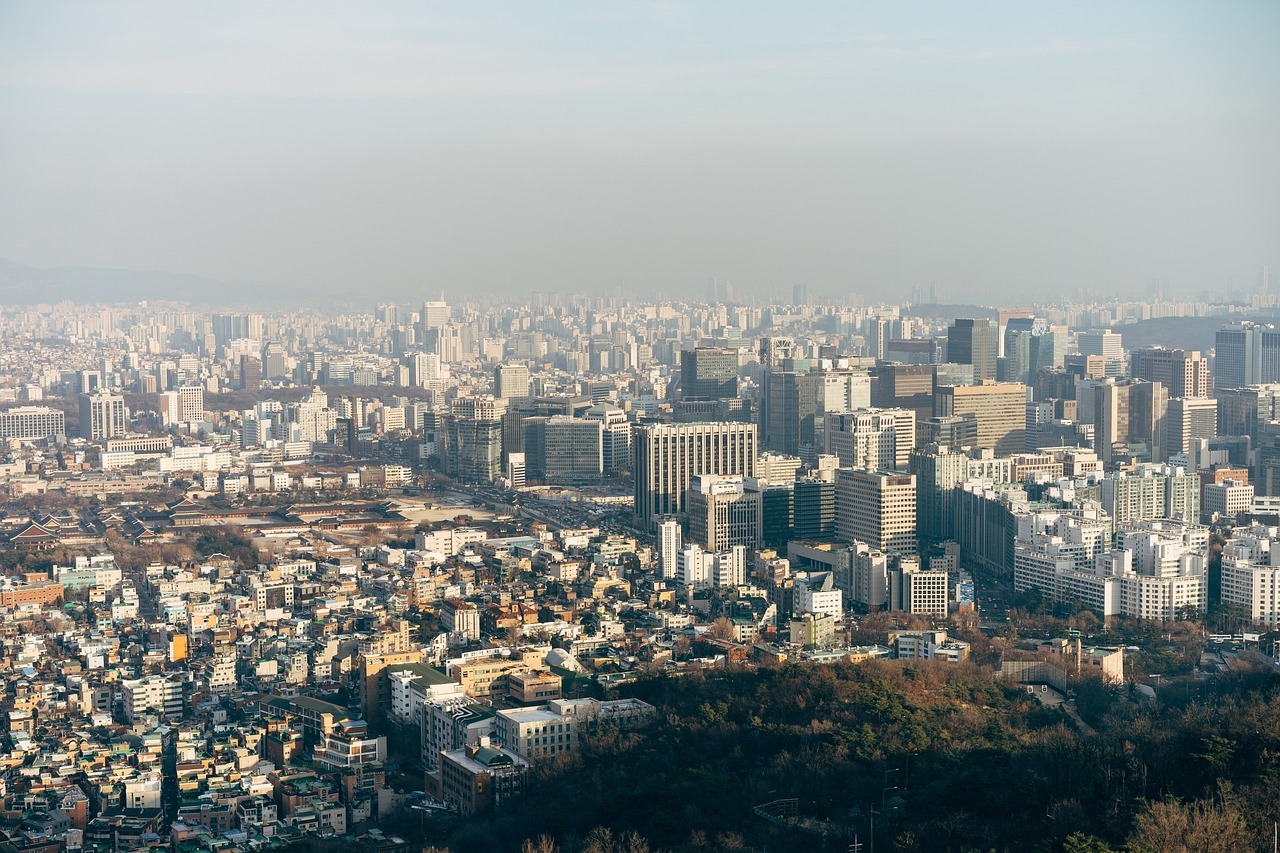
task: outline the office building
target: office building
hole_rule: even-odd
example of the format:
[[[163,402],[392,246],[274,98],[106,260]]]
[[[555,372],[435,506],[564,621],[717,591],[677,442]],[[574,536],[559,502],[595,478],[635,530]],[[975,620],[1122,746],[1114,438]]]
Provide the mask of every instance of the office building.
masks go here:
[[[850,467],[871,470],[905,470],[916,436],[915,412],[907,409],[866,409],[854,412],[825,414],[824,453],[838,457],[840,467]]]
[[[747,479],[745,489],[759,494],[759,515],[757,521],[759,533],[759,548],[785,549],[787,544],[794,535],[794,508],[795,482],[772,483],[759,479]]]
[[[288,354],[283,344],[278,341],[269,341],[264,347],[262,356],[263,374],[267,380],[275,380],[289,377],[290,372],[288,364]]]
[[[737,349],[726,347],[698,347],[680,352],[681,387],[683,400],[726,400],[738,397],[739,382],[738,377],[739,355]]]
[[[894,409],[910,409],[915,413],[917,434],[916,445],[924,443],[924,422],[933,416],[933,395],[938,369],[937,365],[891,364],[880,364],[875,368],[871,391],[872,405],[879,408]]]
[[[602,426],[602,450],[604,473],[611,476],[617,475],[629,469],[631,462],[631,426],[625,411],[608,403],[599,403],[588,409],[582,416],[587,421],[599,422]]]
[[[502,424],[500,420],[485,420],[451,415],[444,416],[444,428],[440,435],[444,438],[443,457],[446,473],[464,482],[491,483],[502,473]]]
[[[523,420],[523,451],[525,455],[526,475],[530,480],[563,485],[592,482],[600,479],[603,474],[603,423],[597,420],[578,419],[563,414],[550,417],[532,417]]]
[[[1280,331],[1271,326],[1250,322],[1242,322],[1226,325],[1216,333],[1213,384],[1218,389],[1242,388],[1250,385],[1280,382]]]
[[[1186,454],[1191,448],[1192,442],[1196,439],[1213,437],[1216,433],[1219,402],[1207,397],[1171,397],[1168,401],[1166,420],[1166,438],[1164,444],[1165,458],[1178,454]]]
[[[659,567],[661,575],[664,579],[673,579],[677,577],[679,568],[678,560],[679,554],[683,549],[681,525],[678,519],[672,518],[667,518],[659,521],[657,525],[659,542]]]
[[[122,436],[127,432],[127,414],[123,397],[104,391],[80,396],[80,432],[83,438],[96,441]]]
[[[1195,350],[1170,349],[1152,346],[1136,350],[1132,353],[1130,374],[1133,378],[1160,383],[1167,389],[1170,398],[1201,398],[1209,396],[1211,389],[1211,379],[1208,366],[1208,360]]]
[[[938,386],[935,391],[935,415],[940,418],[965,417],[971,416],[975,422],[974,446],[995,450],[996,455],[1007,455],[1020,452],[1025,448],[1027,390],[1025,384],[985,382],[970,386]],[[956,434],[958,441],[946,443],[962,444],[964,436]]]
[[[183,386],[175,390],[161,392],[158,397],[159,409],[164,426],[171,426],[182,423],[202,422],[205,418],[204,401],[204,389],[200,386]]]
[[[450,310],[448,304],[443,300],[425,301],[423,302],[419,318],[421,328],[438,330],[447,325],[450,317]]]
[[[262,381],[262,365],[260,360],[255,356],[245,354],[240,356],[239,362],[240,378],[240,386],[242,390],[255,391],[261,387]]]
[[[835,573],[828,571],[798,572],[794,575],[793,598],[793,613],[800,614],[828,615],[839,619],[843,614],[844,605],[842,591],[835,585]]]
[[[1280,382],[1263,385],[1252,385],[1239,388],[1215,388],[1218,410],[1216,434],[1222,436],[1250,436],[1256,439],[1262,435],[1261,425],[1280,419]]]
[[[799,458],[770,452],[765,452],[758,457],[756,472],[758,479],[772,484],[793,483],[797,478],[797,473],[803,467],[803,462]]]
[[[721,423],[697,424],[655,424],[638,426],[635,430],[633,446],[636,513],[644,529],[650,529],[657,517],[683,513],[685,496],[694,476],[705,474],[733,476],[754,476],[758,449],[755,424]]]
[[[16,439],[21,440],[65,439],[65,415],[62,411],[46,407],[23,406],[0,411],[0,440]]]
[[[733,546],[740,545],[753,550],[760,547],[761,493],[757,488],[747,489],[745,479],[737,476],[697,475],[692,478],[687,498],[688,540],[711,552],[726,551]]]
[[[838,540],[846,543],[863,542],[874,549],[912,555],[917,550],[916,485],[915,476],[845,469],[836,471],[835,498],[835,533]]]
[[[871,407],[871,378],[866,372],[833,364],[814,370],[789,370],[773,371],[765,375],[760,422],[764,431],[763,441],[765,449],[801,458],[810,463],[823,448],[822,432],[825,413],[854,411]]]
[[[919,557],[900,557],[888,573],[888,610],[900,611],[923,616],[944,617],[948,615],[949,594],[948,573],[943,570],[922,570]]]
[[[793,538],[804,540],[819,540],[833,538],[835,531],[835,481],[810,478],[796,480],[793,490]]]
[[[935,543],[951,539],[954,531],[954,506],[955,490],[968,479],[970,457],[950,446],[933,443],[913,450],[908,461],[907,470],[916,478],[918,534],[922,543]]]
[[[948,330],[947,343],[947,361],[974,366],[974,382],[993,381],[997,378],[997,361],[999,345],[999,330],[995,321],[988,319],[957,319]]]
[[[530,397],[530,376],[528,367],[524,365],[512,364],[500,364],[495,367],[494,378],[494,396],[503,399],[516,399]]]
[[[1210,525],[1220,520],[1233,520],[1242,514],[1250,511],[1254,502],[1255,488],[1243,480],[1228,479],[1223,481],[1204,484],[1201,490],[1201,521]]]
[[[1034,382],[1039,372],[1062,366],[1067,342],[1066,328],[1051,325],[1041,318],[1014,318],[1009,320],[1003,339],[1003,354],[998,360],[997,372],[1001,381],[1019,382],[1030,385]]]
[[[1165,448],[1168,395],[1164,386],[1159,383],[1136,380],[1118,382],[1110,381],[1096,385],[1093,389],[1093,418],[1096,452],[1105,463],[1134,458],[1144,461],[1157,462],[1167,459]]]
[[[1124,356],[1121,335],[1109,330],[1089,330],[1081,331],[1077,338],[1077,344],[1080,355],[1100,357],[1108,361],[1122,361]]]

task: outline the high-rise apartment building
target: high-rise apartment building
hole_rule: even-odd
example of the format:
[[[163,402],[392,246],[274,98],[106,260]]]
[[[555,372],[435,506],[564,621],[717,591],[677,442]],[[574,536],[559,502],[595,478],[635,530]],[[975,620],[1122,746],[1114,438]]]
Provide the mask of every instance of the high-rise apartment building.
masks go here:
[[[649,529],[657,517],[681,513],[684,509],[685,495],[695,475],[716,474],[731,476],[754,476],[757,451],[757,433],[755,424],[729,423],[703,423],[699,424],[664,424],[642,425],[635,429],[633,445],[636,514],[645,529]]]
[[[979,385],[965,386],[939,386],[935,391],[935,415],[940,418],[972,416],[976,424],[975,447],[994,449],[996,455],[1007,455],[1020,452],[1025,448],[1026,418],[1026,386],[1020,383],[985,382]]]
[[[1210,396],[1211,382],[1207,359],[1196,350],[1167,349],[1163,347],[1146,347],[1134,351],[1131,358],[1131,376],[1135,379],[1161,383],[1168,391],[1170,397],[1192,398]]]
[[[80,399],[80,432],[83,437],[94,441],[123,436],[127,430],[127,414],[123,396],[102,391],[92,394],[82,395]]]
[[[917,552],[916,481],[913,475],[840,469],[836,473],[835,496],[835,533],[838,540],[846,543],[859,542],[865,543],[874,549],[912,555]]]
[[[999,345],[999,330],[995,321],[988,319],[969,319],[956,319],[948,330],[947,347],[948,361],[972,365],[974,369],[974,381],[995,380],[997,376],[997,360]]]

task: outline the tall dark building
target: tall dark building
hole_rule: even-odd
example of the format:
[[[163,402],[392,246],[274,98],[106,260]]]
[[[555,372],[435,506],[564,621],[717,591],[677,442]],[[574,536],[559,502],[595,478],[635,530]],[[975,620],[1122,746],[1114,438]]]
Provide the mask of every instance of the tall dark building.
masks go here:
[[[926,431],[925,423],[933,414],[933,395],[936,382],[937,366],[930,364],[880,364],[875,368],[872,386],[872,405],[881,408],[901,408],[913,410],[916,414],[917,444],[921,444]]]
[[[240,371],[241,389],[255,391],[260,388],[262,381],[262,364],[258,358],[250,355],[240,355]]]
[[[761,546],[785,551],[787,544],[793,536],[794,508],[794,483],[763,484],[756,481],[748,481],[746,489],[760,494],[758,527]]]
[[[948,330],[948,361],[972,365],[974,369],[974,382],[997,379],[997,361],[999,341],[999,333],[996,321],[989,319],[957,319]]]
[[[833,481],[808,479],[796,481],[793,488],[793,538],[801,540],[828,539],[834,537],[835,510],[835,485]]]
[[[681,384],[684,400],[716,400],[737,398],[738,394],[738,353],[736,349],[721,347],[699,347],[681,352]]]

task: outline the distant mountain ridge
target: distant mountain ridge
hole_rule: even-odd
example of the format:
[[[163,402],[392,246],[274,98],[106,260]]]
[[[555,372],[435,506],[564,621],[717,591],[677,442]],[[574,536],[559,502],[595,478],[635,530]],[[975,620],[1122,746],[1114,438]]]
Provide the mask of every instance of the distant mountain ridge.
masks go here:
[[[169,300],[193,303],[229,303],[244,302],[256,305],[291,301],[292,294],[288,289],[262,283],[235,283],[216,280],[188,273],[78,267],[35,268],[0,258],[0,304],[11,305],[50,303],[66,300],[91,303],[134,302],[145,300]]]

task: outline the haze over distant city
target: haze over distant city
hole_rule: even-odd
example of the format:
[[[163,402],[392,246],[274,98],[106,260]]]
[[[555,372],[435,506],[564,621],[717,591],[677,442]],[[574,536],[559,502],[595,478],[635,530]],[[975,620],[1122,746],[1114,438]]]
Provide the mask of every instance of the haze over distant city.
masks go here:
[[[545,290],[678,295],[704,292],[709,275],[730,280],[742,296],[781,295],[799,281],[815,293],[897,300],[934,280],[941,302],[1021,302],[1072,295],[1229,293],[1257,291],[1263,266],[1280,267],[1280,50],[1280,5],[1266,2],[1081,4],[811,4],[798,11],[768,4],[586,3],[187,4],[116,2],[74,5],[0,3],[0,257],[35,267],[77,266],[182,272],[226,281],[271,283],[275,294],[394,298]]]

